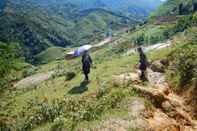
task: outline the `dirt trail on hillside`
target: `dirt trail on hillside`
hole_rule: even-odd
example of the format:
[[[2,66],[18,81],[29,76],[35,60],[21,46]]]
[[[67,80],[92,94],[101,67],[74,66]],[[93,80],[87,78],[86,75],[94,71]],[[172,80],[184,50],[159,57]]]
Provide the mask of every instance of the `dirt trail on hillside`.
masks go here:
[[[153,117],[148,119],[149,122],[153,129],[160,130],[164,130],[164,129],[168,130],[171,129],[171,131],[175,130],[182,131],[197,131],[197,121],[192,118],[192,116],[190,116],[190,109],[191,109],[190,105],[187,105],[186,103],[186,99],[185,99],[180,96],[179,96],[170,89],[167,82],[166,82],[164,74],[158,72],[154,72],[150,70],[148,70],[148,79],[150,83],[151,88],[150,86],[149,90],[146,89],[146,91],[143,89],[148,87],[143,87],[142,86],[141,91],[145,91],[147,93],[153,94],[152,92],[153,88],[157,96],[160,96],[161,100],[160,103],[156,100],[159,103],[156,103],[157,108],[153,115]],[[157,123],[158,125],[158,114],[163,114],[163,112],[166,116],[165,121],[160,121],[161,124],[159,126],[154,123]],[[157,97],[153,96],[153,99],[157,99]],[[167,117],[170,122],[166,122]],[[164,127],[163,126],[167,124],[169,124],[168,126]]]
[[[147,72],[148,76],[149,83],[147,86],[139,85],[134,85],[135,89],[140,92],[140,94],[152,102],[155,107],[155,108],[152,113],[151,117],[147,118],[149,125],[150,130],[157,131],[197,131],[197,121],[193,119],[191,115],[190,117],[190,111],[191,107],[190,106],[186,104],[186,100],[183,98],[179,96],[170,89],[167,82],[166,82],[164,74],[158,72],[154,72],[151,70],[149,68]]]
[[[28,88],[36,86],[42,82],[48,80],[55,72],[56,71],[52,71],[45,73],[41,73],[30,76],[23,79],[19,81],[15,84],[14,83],[14,87],[19,89]],[[169,47],[171,44],[169,40],[168,42],[164,43],[160,43],[153,45],[149,45],[151,46],[144,47],[145,52],[151,51],[153,50],[157,50]],[[101,47],[105,44],[111,41],[112,39],[113,38],[108,38],[96,45],[93,46],[96,47]],[[130,49],[126,54],[123,55],[128,55],[132,53],[135,53],[136,48],[132,48],[134,49]],[[128,76],[129,79],[134,75],[135,78],[135,74],[129,74],[132,76]]]
[[[143,97],[144,97],[154,105],[149,109],[147,108],[145,103],[142,99],[138,98],[132,99],[127,101],[128,111],[128,118],[110,118],[104,121],[97,127],[92,130],[97,131],[125,131],[132,130],[155,131],[197,131],[197,121],[190,115],[191,111],[190,105],[186,105],[186,100],[182,97],[173,92],[166,81],[164,74],[159,72],[154,72],[150,69],[148,69],[147,74],[148,80],[148,84],[142,84],[139,79],[139,75],[136,73],[129,73],[123,74],[116,76],[112,76],[114,77],[113,84],[120,87],[120,86],[127,87],[130,83],[135,90]]]
[[[49,71],[51,72],[44,73],[40,73],[30,76],[19,81],[14,85],[15,88],[20,89],[32,87],[36,86],[42,82],[47,80],[52,77],[52,76],[55,72],[53,71]]]
[[[159,43],[152,45],[142,47],[144,51],[144,52],[148,52],[154,50],[158,50],[169,47],[171,46],[171,42],[169,41],[168,41],[164,43]],[[136,53],[136,48],[133,48],[129,50],[124,54],[123,55],[123,56],[127,56],[131,54]]]

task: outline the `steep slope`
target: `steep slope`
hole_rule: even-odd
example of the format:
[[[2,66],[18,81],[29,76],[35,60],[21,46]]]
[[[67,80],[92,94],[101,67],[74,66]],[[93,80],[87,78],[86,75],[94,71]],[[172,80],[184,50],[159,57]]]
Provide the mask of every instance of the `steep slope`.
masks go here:
[[[0,3],[1,14],[0,19],[0,41],[7,42],[18,42],[22,50],[21,55],[25,57],[28,62],[34,63],[34,55],[38,54],[49,47],[54,46],[66,47],[69,46],[82,45],[96,40],[100,40],[104,37],[107,32],[113,32],[125,27],[127,28],[141,21],[162,2],[159,0],[141,0],[137,2],[132,1],[128,0],[123,1],[121,0],[114,1],[110,0],[69,0],[65,1],[49,0],[8,0],[6,1],[2,0]]]
[[[101,9],[96,9],[86,10],[80,11],[78,7],[74,5],[65,3],[63,4],[58,2],[52,1],[52,3],[41,2],[29,0],[23,1],[19,0],[15,1],[10,0],[7,4],[0,18],[0,35],[0,41],[9,42],[19,42],[23,50],[22,56],[25,56],[28,61],[32,61],[34,55],[39,53],[49,47],[54,45],[64,47],[77,45],[87,43],[93,40],[98,39],[102,39],[107,31],[111,31],[118,30],[119,28],[131,26],[137,22],[133,20],[124,16],[118,15],[112,12]],[[55,3],[53,6],[53,2]]]

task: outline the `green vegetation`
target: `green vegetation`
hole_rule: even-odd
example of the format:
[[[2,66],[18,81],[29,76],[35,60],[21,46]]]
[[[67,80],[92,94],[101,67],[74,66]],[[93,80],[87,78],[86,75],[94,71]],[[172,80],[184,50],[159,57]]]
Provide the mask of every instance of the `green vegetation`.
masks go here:
[[[197,59],[196,61],[197,54],[196,49],[197,51],[197,47],[196,43],[186,43],[188,44],[184,44],[176,48],[169,56],[169,58],[168,58],[171,63],[171,65],[169,68],[169,73],[168,71],[169,79],[170,81],[172,86],[176,88],[181,87],[183,87],[189,84],[191,85],[192,82],[196,84],[197,82],[197,69],[196,71],[197,63]]]
[[[104,94],[96,96],[96,98],[90,97],[89,98],[85,97],[79,98],[71,97],[69,98],[67,97],[61,100],[55,100],[50,104],[46,103],[42,103],[38,104],[38,106],[34,115],[27,119],[22,127],[22,130],[26,130],[30,129],[34,127],[38,124],[40,125],[43,122],[53,122],[51,129],[55,129],[55,127],[67,129],[72,130],[81,122],[86,121],[92,121],[97,119],[100,118],[101,114],[103,114],[103,112],[108,111],[111,109],[117,108],[118,104],[122,101],[122,99],[131,94],[130,93],[129,90],[126,90],[121,89],[117,90],[114,90],[109,92],[105,92]],[[30,105],[35,106],[35,103]]]
[[[39,54],[35,56],[35,59],[36,63],[41,64],[45,64],[50,62],[53,61],[60,59],[64,59],[65,55],[65,49],[60,47],[51,47],[47,49]]]
[[[77,73],[74,79],[68,80],[65,81],[65,76],[55,76],[50,80],[43,83],[38,86],[37,89],[28,89],[23,91],[18,90],[9,92],[5,91],[5,93],[1,96],[2,100],[6,103],[10,103],[9,105],[1,103],[1,116],[7,117],[7,121],[0,120],[2,124],[6,125],[12,129],[23,128],[29,129],[33,127],[38,127],[47,122],[52,123],[49,127],[59,124],[58,120],[60,117],[60,125],[63,118],[68,124],[64,123],[64,128],[72,128],[77,126],[76,124],[79,120],[83,122],[84,121],[92,121],[96,120],[102,116],[102,114],[116,107],[118,103],[122,101],[127,95],[131,96],[137,94],[131,90],[132,88],[119,89],[113,86],[111,82],[112,74],[124,72],[130,70],[130,57],[125,58],[120,61],[119,57],[112,57],[115,59],[112,61],[106,61],[112,58],[109,56],[104,58],[102,56],[109,52],[111,49],[107,50],[100,50],[94,53],[93,56],[95,63],[96,69],[93,69],[91,76],[92,82],[88,85],[79,82],[83,79],[81,74],[78,70],[78,66],[80,66],[78,58],[73,63],[61,61],[41,66],[39,70],[43,70],[48,71],[53,66],[60,70],[66,70],[70,71],[73,70]],[[133,64],[136,60],[136,56],[135,56],[132,61]],[[99,54],[102,59],[97,58]],[[14,124],[10,120],[14,119]],[[101,55],[100,52],[104,52]]]
[[[131,26],[136,23],[136,21],[124,16],[121,16],[109,11],[102,9],[93,9],[89,10],[81,11],[76,6],[68,4],[62,5],[61,4],[62,8],[58,7],[40,8],[37,5],[34,9],[34,3],[27,3],[20,1],[20,4],[15,4],[15,2],[11,0],[4,11],[1,16],[0,23],[0,41],[7,42],[18,42],[22,50],[21,54],[25,57],[28,62],[32,63],[36,62],[33,56],[37,55],[48,48],[52,46],[66,47],[71,46],[77,46],[89,43],[93,43],[98,40],[102,40],[107,32],[111,31],[112,32],[119,30],[119,29]]]
[[[171,37],[177,33],[180,32],[182,32],[188,29],[188,28],[193,27],[197,25],[197,13],[193,13],[195,14],[187,15],[186,15],[178,19],[175,25],[171,26],[172,27],[168,29],[165,33],[166,36]]]
[[[185,15],[178,17],[175,20],[171,21],[170,19],[168,23],[167,21],[169,20],[166,20],[166,22],[161,22],[161,20],[157,19],[152,19],[152,18],[149,20],[150,22],[140,27],[139,27],[134,31],[129,34],[129,37],[127,41],[129,41],[134,44],[137,45],[147,45],[154,44],[156,43],[165,41],[172,38],[176,35],[181,32],[183,32],[189,28],[194,27],[197,25],[197,13],[191,13],[193,14]],[[169,19],[167,17],[164,19]]]
[[[138,93],[132,89],[132,82],[129,87],[124,85],[120,87],[116,87],[113,83],[113,75],[118,75],[120,74],[134,71],[138,60],[137,55],[135,54],[131,56],[121,56],[126,51],[121,51],[117,54],[111,46],[110,44],[104,48],[93,52],[92,55],[94,61],[95,67],[90,75],[91,81],[89,84],[81,83],[83,77],[80,71],[80,59],[68,61],[57,60],[41,66],[39,66],[37,72],[47,72],[51,70],[61,70],[61,74],[65,72],[65,75],[57,75],[52,78],[51,79],[40,84],[36,88],[30,89],[5,91],[1,96],[2,101],[0,102],[1,108],[0,107],[1,116],[0,123],[6,127],[13,129],[11,130],[29,129],[40,130],[38,129],[52,130],[56,128],[74,130],[86,128],[88,129],[91,127],[84,127],[83,123],[88,123],[95,122],[95,126],[102,120],[105,114],[109,114],[108,118],[112,116],[111,112],[119,113],[125,110],[121,104],[124,100],[126,100],[132,96],[138,96]],[[149,56],[152,60],[166,56],[167,52],[166,50],[158,56],[158,52],[151,53]],[[75,74],[74,78],[68,80],[67,72],[74,72]],[[124,44],[128,46],[128,43]]]
[[[167,2],[166,2],[156,11],[150,16],[153,17],[164,16],[173,15],[184,15],[189,14],[196,11],[197,9],[197,2],[194,0],[167,0]]]
[[[131,32],[125,32],[116,36],[114,41],[91,53],[94,65],[90,74],[90,83],[83,82],[83,76],[81,72],[81,59],[63,60],[66,48],[61,48],[74,43],[78,46],[79,42],[83,44],[89,41],[99,40],[103,37],[103,33],[108,30],[109,22],[112,30],[118,30],[134,23],[125,24],[121,21],[129,18],[120,16],[108,11],[97,9],[84,11],[82,14],[73,14],[75,8],[71,5],[67,6],[64,11],[69,9],[75,19],[69,20],[69,16],[64,16],[60,10],[59,14],[48,15],[37,11],[32,12],[31,7],[25,16],[9,14],[2,15],[0,22],[5,22],[6,28],[0,25],[0,40],[7,41],[18,41],[24,53],[32,59],[33,54],[36,54],[34,60],[41,65],[33,66],[15,58],[21,50],[13,48],[13,44],[0,43],[0,87],[5,89],[0,94],[0,130],[17,130],[21,131],[32,130],[56,131],[67,130],[92,130],[104,120],[115,117],[121,118],[128,117],[128,112],[126,106],[128,106],[128,100],[140,96],[137,91],[133,89],[132,81],[118,87],[114,82],[114,76],[131,72],[136,72],[137,65],[139,60],[138,55],[135,53],[128,56],[124,54],[129,50],[137,45],[154,44],[158,42],[163,42],[170,39],[173,47],[152,51],[146,55],[150,62],[167,58],[169,65],[166,70],[167,78],[171,86],[177,89],[186,86],[196,86],[197,82],[197,51],[197,26],[197,14],[193,12],[182,16],[173,16],[177,18],[172,21],[164,21],[152,18],[143,25],[135,27]],[[21,89],[20,87],[13,89],[10,84],[15,84],[15,81],[36,73],[47,73],[52,71],[56,72],[51,78],[35,86]],[[168,1],[162,8],[162,14],[165,14],[167,9],[170,13],[170,9],[178,6],[173,4],[174,1]],[[152,106],[147,101],[146,106]],[[183,9],[187,2],[184,2]],[[31,13],[36,14],[31,17]],[[54,45],[59,46],[63,47],[54,47]],[[40,8],[39,11],[44,11]]]
[[[166,36],[165,32],[167,32],[167,31],[171,25],[153,25],[151,24],[149,25],[150,24],[146,25],[139,30],[138,30],[134,33],[132,35],[130,39],[131,39],[132,43],[135,43],[137,45],[144,45],[144,44],[146,45],[155,44],[159,42],[165,41],[168,37]]]
[[[14,76],[15,76],[14,72],[18,69],[19,71],[21,68],[19,64],[18,64],[19,62],[16,57],[16,52],[15,47],[10,44],[1,43],[0,41],[0,90],[1,90],[11,85],[10,84],[10,83]]]

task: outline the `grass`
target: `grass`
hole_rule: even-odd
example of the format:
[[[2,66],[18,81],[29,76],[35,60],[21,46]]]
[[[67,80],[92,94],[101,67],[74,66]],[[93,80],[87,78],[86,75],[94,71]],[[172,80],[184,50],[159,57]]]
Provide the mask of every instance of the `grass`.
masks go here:
[[[112,81],[113,79],[113,75],[118,75],[124,73],[130,72],[134,72],[136,66],[138,62],[138,55],[134,54],[131,56],[121,56],[121,54],[117,55],[112,52],[110,47],[106,47],[106,48],[96,51],[91,54],[94,61],[95,68],[91,69],[90,77],[91,81],[89,84],[82,83],[84,77],[80,70],[81,70],[80,58],[75,59],[70,61],[60,60],[54,61],[48,64],[43,65],[39,66],[37,72],[47,72],[51,70],[63,69],[65,72],[72,71],[76,73],[76,75],[73,80],[67,81],[65,79],[65,75],[55,76],[49,80],[42,83],[36,87],[32,89],[20,90],[14,90],[16,91],[10,90],[6,91],[0,96],[2,100],[0,103],[1,105],[0,113],[1,111],[1,116],[5,117],[9,120],[23,120],[26,118],[23,116],[30,116],[35,113],[38,107],[29,108],[33,101],[33,105],[37,103],[51,103],[55,100],[62,100],[66,97],[73,97],[77,99],[84,97],[88,99],[94,103],[97,102],[92,99],[92,96],[96,95],[101,90],[103,86],[108,88],[112,88],[113,91],[120,90],[117,92],[127,91],[127,89],[116,89],[113,85]],[[158,59],[165,56],[170,50],[166,49],[164,50],[156,51],[148,54],[148,58],[153,59]],[[48,130],[53,125],[50,121],[37,126],[36,130]],[[78,129],[84,126],[84,128],[92,128],[90,127],[86,127],[89,123],[93,123],[98,124],[100,121],[95,119],[90,122],[83,122],[76,125]],[[102,114],[100,119],[105,119],[105,115],[110,115],[111,108],[109,111],[104,111]],[[111,109],[117,113],[118,114],[125,110]],[[135,93],[129,95],[135,95]],[[9,123],[15,123],[14,121]]]
[[[48,63],[59,59],[63,59],[65,54],[65,49],[60,47],[51,47],[47,49],[39,54],[35,56],[36,61],[40,64]]]

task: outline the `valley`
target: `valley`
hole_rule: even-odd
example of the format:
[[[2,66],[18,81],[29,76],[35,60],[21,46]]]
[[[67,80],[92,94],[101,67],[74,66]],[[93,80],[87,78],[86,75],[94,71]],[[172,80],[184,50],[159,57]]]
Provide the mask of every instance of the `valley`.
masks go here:
[[[135,3],[126,2],[131,6],[136,6],[138,13],[133,17],[126,14],[127,13],[123,14],[118,11],[111,9],[113,6],[109,4],[112,1],[106,1],[107,8],[103,7],[102,8],[97,4],[95,4],[100,2],[91,2],[84,7],[85,0],[81,0],[81,4],[79,1],[62,1],[58,2],[54,0],[42,0],[42,2],[35,0],[8,0],[4,2],[2,0],[2,9],[0,23],[0,41],[7,43],[18,43],[19,47],[24,51],[20,54],[25,57],[27,61],[31,63],[36,64],[34,56],[40,53],[48,48],[52,46],[66,47],[70,47],[82,45],[89,43],[93,43],[101,40],[110,32],[112,34],[119,30],[123,28],[131,28],[138,23],[141,23],[146,16],[150,13],[150,11],[144,12],[142,7],[138,7]],[[114,6],[121,5],[126,5],[123,3],[116,3]],[[147,10],[152,10],[155,8],[147,6]],[[120,6],[119,10],[126,8]],[[146,3],[143,0],[139,3]]]

